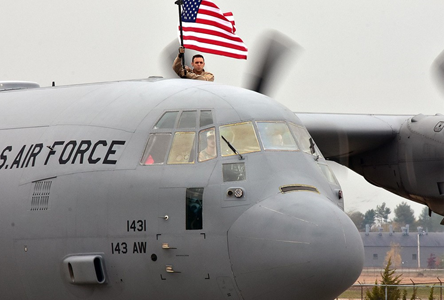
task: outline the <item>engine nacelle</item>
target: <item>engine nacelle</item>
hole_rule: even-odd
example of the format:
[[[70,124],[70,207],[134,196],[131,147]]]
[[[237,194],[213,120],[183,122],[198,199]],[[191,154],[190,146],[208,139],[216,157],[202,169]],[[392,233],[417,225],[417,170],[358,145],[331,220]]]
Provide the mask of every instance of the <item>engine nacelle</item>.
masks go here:
[[[428,206],[435,212],[444,216],[444,116],[440,115],[430,116],[418,115],[403,122],[395,139],[374,150],[359,154],[351,157],[349,167],[362,175],[371,183],[406,198]]]

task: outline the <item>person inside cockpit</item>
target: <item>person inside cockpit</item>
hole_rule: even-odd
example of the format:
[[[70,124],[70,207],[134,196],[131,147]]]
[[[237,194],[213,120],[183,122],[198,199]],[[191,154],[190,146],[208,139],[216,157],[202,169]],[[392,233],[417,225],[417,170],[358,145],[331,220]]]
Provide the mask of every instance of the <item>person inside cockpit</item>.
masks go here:
[[[216,157],[217,153],[215,138],[215,133],[213,128],[206,133],[207,143],[207,144],[206,148],[199,152],[199,161],[204,161],[212,159]]]
[[[283,140],[283,136],[281,134],[277,133],[278,134],[274,134],[271,139],[272,144],[276,147],[282,147],[284,144]]]

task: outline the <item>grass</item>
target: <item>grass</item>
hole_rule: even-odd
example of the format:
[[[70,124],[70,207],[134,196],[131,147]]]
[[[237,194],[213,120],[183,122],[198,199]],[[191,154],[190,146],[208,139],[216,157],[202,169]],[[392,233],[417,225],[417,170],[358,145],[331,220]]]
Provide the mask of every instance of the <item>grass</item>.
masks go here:
[[[339,296],[338,298],[353,299],[361,299],[361,291],[361,287],[357,286],[352,286],[354,287],[351,287]],[[426,286],[416,285],[418,286],[417,293],[417,298],[424,299],[428,299],[430,292],[431,287],[430,286]],[[435,285],[434,292],[434,298],[436,299],[440,299],[440,289],[439,284]],[[409,299],[413,292],[413,287],[402,287],[402,285],[399,286],[400,290],[406,289],[408,294],[407,295],[407,299]],[[362,293],[363,297],[362,299],[365,299],[365,293],[366,289],[370,289],[373,287],[369,286],[364,286],[362,289]]]

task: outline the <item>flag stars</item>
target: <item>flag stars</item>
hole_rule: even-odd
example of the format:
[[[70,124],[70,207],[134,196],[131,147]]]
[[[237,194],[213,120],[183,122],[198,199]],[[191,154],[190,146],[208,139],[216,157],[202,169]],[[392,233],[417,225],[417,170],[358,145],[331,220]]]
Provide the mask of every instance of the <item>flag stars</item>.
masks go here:
[[[182,14],[182,20],[184,21],[191,22],[195,22],[200,4],[201,1],[199,0],[184,0],[183,2],[184,4],[183,10],[184,8],[184,10]]]

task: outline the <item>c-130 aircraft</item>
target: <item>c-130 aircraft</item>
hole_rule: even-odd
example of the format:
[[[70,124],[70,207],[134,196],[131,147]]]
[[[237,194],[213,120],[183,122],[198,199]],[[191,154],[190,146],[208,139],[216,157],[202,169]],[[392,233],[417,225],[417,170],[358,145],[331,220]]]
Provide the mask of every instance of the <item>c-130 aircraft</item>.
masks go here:
[[[357,229],[345,213],[341,188],[323,156],[339,161],[358,171],[374,183],[398,194],[427,205],[436,212],[442,213],[439,195],[431,187],[440,189],[442,163],[438,160],[443,116],[370,116],[295,114],[263,94],[264,77],[253,91],[211,83],[181,79],[150,79],[42,88],[30,83],[2,82],[0,121],[1,230],[0,239],[0,293],[4,299],[268,299],[333,299],[355,282],[363,267],[363,244]]]
[[[363,245],[356,227],[344,212],[341,189],[320,151],[296,115],[267,96],[249,90],[193,80],[151,78],[141,80],[15,90],[14,83],[4,83],[4,91],[0,92],[0,142],[1,209],[0,214],[0,293],[4,299],[322,299],[332,300],[356,280],[363,266]],[[216,151],[207,148],[215,145]]]
[[[0,217],[0,293],[4,299],[244,299],[333,299],[355,282],[363,267],[363,244],[357,229],[345,213],[341,188],[324,157],[338,161],[363,174],[368,180],[397,194],[428,205],[435,212],[443,214],[441,201],[442,175],[442,116],[386,116],[295,114],[263,94],[270,68],[275,62],[265,59],[265,69],[252,91],[213,83],[180,79],[151,78],[139,80],[41,88],[31,83],[2,82],[0,96],[0,174],[2,191]],[[282,56],[283,47],[277,46],[268,52],[268,58],[272,60]]]

